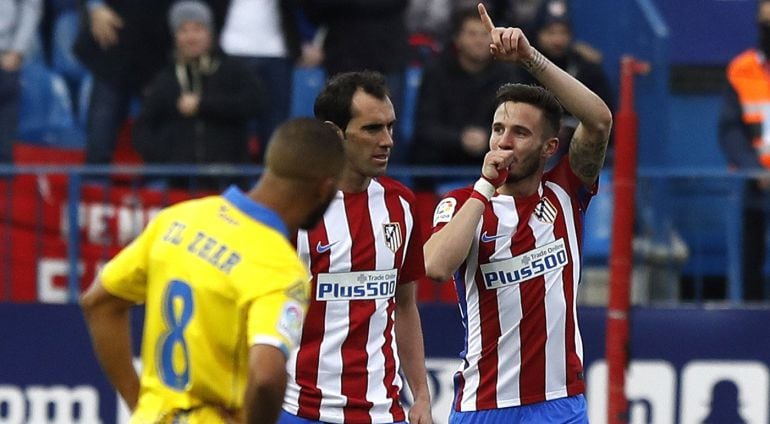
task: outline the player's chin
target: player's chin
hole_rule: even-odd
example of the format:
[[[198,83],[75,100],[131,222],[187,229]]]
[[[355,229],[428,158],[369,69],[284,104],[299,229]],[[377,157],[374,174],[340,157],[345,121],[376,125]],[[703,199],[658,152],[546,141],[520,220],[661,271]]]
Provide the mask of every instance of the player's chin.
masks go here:
[[[371,161],[371,169],[372,173],[377,174],[374,176],[378,176],[383,174],[386,172],[388,164],[388,159],[376,159],[376,158]]]

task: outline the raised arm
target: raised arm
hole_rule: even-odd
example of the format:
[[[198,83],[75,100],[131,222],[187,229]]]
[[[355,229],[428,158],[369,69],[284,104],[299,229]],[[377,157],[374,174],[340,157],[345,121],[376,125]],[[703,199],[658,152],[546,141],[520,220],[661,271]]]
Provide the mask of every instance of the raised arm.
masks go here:
[[[495,58],[520,64],[538,80],[541,84],[555,95],[566,110],[579,120],[579,124],[573,136],[569,151],[571,168],[584,184],[591,185],[596,181],[605,156],[612,122],[612,114],[605,102],[596,94],[568,73],[555,65],[532,46],[520,28],[509,28],[495,27],[482,3],[478,7],[482,21],[492,37],[491,52]]]

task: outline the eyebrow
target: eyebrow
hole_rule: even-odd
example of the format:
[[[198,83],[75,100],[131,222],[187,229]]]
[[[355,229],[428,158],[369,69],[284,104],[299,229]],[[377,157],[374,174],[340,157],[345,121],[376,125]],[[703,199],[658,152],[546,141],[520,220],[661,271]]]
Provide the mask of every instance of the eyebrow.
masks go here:
[[[394,125],[396,121],[394,120],[384,123],[379,122],[375,123],[364,124],[361,128],[366,129],[374,129],[382,127],[390,126]]]
[[[514,130],[524,130],[529,132],[533,132],[534,131],[530,128],[522,125],[516,124],[510,126],[510,128]],[[493,122],[492,125],[493,128],[498,127],[505,127],[504,123],[497,121],[499,122]]]

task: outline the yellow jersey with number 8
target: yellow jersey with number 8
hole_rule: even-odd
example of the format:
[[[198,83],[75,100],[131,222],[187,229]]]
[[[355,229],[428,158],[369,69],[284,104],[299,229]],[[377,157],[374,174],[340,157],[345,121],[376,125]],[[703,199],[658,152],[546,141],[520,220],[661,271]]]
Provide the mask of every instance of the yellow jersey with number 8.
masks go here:
[[[142,366],[140,398],[131,423],[178,421],[199,422],[226,421],[226,416],[240,414],[247,377],[249,347],[255,344],[267,344],[279,348],[287,355],[298,343],[309,297],[309,276],[290,241],[284,224],[274,212],[253,201],[236,188],[230,188],[222,195],[184,202],[162,210],[135,240],[105,265],[100,276],[103,286],[113,295],[146,305],[141,353]]]

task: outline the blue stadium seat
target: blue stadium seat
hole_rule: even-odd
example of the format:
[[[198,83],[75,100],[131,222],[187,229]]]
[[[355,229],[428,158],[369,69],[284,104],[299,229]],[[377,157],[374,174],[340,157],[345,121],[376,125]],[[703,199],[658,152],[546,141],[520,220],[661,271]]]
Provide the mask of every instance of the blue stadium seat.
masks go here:
[[[313,117],[313,105],[316,97],[322,89],[326,78],[325,72],[321,67],[305,68],[298,68],[294,69],[293,78],[291,109],[290,113],[291,117]]]
[[[20,76],[22,90],[20,104],[18,138],[23,141],[39,144],[63,147],[82,147],[84,143],[84,136],[82,128],[75,119],[72,109],[72,104],[66,84],[63,78],[40,63],[31,63],[23,67]]]
[[[599,190],[597,194],[591,201],[585,216],[584,226],[583,257],[584,266],[607,266],[611,240],[613,205],[613,183],[612,174],[609,169],[605,169],[600,175],[599,182]]]
[[[81,82],[77,95],[78,97],[76,115],[76,119],[81,127],[86,128],[89,110],[91,90],[93,85],[93,77],[89,73]]]
[[[413,136],[416,107],[422,78],[423,68],[419,66],[409,66],[405,72],[405,87],[401,114],[398,118],[401,128],[402,134],[405,138],[405,144],[411,143],[412,136]]]

